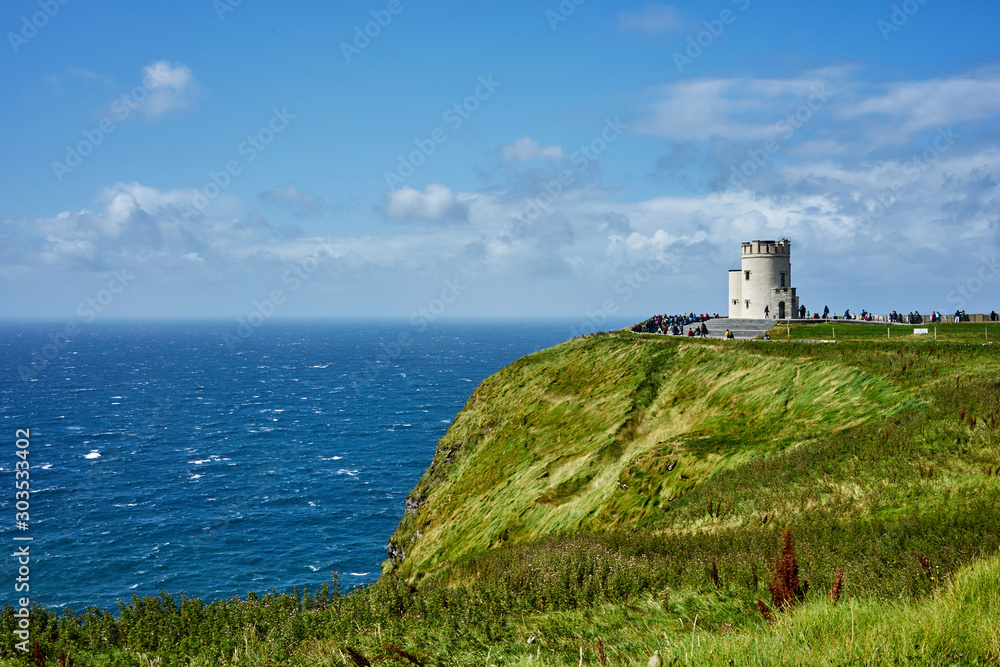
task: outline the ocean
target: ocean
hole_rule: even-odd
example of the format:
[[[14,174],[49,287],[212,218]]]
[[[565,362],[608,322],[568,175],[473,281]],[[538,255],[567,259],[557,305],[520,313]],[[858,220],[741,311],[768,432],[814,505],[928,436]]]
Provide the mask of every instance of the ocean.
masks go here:
[[[345,590],[377,579],[389,537],[403,515],[405,498],[432,459],[437,442],[481,380],[520,357],[571,338],[572,320],[436,322],[422,331],[403,320],[269,321],[258,329],[237,331],[235,322],[95,322],[67,330],[65,323],[0,323],[0,424],[8,446],[0,447],[0,463],[7,492],[0,491],[0,539],[13,546],[30,544],[30,599],[48,607],[81,609],[90,605],[114,609],[118,601],[165,591],[208,600],[321,585],[336,571]],[[17,429],[30,429],[28,458],[31,492],[27,528],[16,527],[15,477]],[[15,593],[16,559],[6,558],[0,601],[11,603],[24,593]],[[623,327],[634,322],[622,320],[605,326]]]

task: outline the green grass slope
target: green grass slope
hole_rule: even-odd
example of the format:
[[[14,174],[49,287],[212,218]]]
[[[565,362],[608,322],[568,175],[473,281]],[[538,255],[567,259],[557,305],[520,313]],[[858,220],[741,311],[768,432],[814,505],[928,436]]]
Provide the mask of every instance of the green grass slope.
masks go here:
[[[432,464],[409,498],[407,512],[391,541],[392,557],[378,583],[341,594],[338,587],[204,602],[166,593],[119,604],[118,614],[90,607],[81,612],[32,608],[28,629],[40,646],[32,664],[122,667],[226,665],[646,665],[656,651],[663,665],[1000,665],[1000,358],[985,328],[939,324],[937,340],[901,328],[861,325],[834,326],[809,324],[771,332],[800,342],[695,341],[617,333],[580,338],[520,360],[483,382],[441,441]],[[0,611],[0,667],[29,662],[14,646],[22,622],[7,604]],[[779,561],[784,571],[796,570],[801,594],[794,608],[778,611],[774,588]],[[781,548],[787,530],[795,555]]]
[[[501,545],[532,540],[544,535],[581,531],[626,530],[669,523],[670,512],[681,511],[690,530],[710,521],[682,509],[689,492],[729,471],[738,470],[897,413],[921,410],[924,400],[911,382],[896,382],[856,361],[810,354],[774,354],[778,347],[722,341],[691,341],[616,333],[576,339],[517,361],[482,383],[439,444],[434,461],[409,497],[407,513],[391,541],[394,558],[386,566],[416,579],[448,560]]]

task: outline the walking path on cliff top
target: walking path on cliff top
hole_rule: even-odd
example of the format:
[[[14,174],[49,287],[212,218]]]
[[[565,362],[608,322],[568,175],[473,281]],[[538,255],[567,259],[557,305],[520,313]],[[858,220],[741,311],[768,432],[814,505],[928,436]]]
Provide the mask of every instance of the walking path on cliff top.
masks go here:
[[[765,333],[777,324],[778,320],[768,319],[735,319],[721,318],[706,321],[709,332],[708,336],[714,338],[723,338],[727,329],[732,332],[735,338],[740,340],[753,339]]]
[[[705,321],[708,331],[708,338],[723,339],[727,329],[732,332],[735,338],[741,340],[753,339],[765,333],[777,324],[778,320],[758,319],[738,319],[718,318]],[[687,337],[688,329],[700,325],[692,324],[684,326],[682,337]]]
[[[723,339],[727,329],[733,333],[735,340],[750,340],[762,335],[777,325],[783,325],[779,330],[781,337],[777,340],[784,340],[784,324],[803,325],[833,323],[837,326],[880,324],[884,326],[905,328],[906,327],[934,327],[934,324],[915,325],[903,323],[869,322],[858,320],[788,319],[783,320],[773,319],[731,319],[722,317],[710,319],[704,322],[708,329],[708,338]],[[699,324],[684,325],[683,333],[680,337],[686,338],[688,329],[701,325]],[[670,336],[672,334],[661,334]]]

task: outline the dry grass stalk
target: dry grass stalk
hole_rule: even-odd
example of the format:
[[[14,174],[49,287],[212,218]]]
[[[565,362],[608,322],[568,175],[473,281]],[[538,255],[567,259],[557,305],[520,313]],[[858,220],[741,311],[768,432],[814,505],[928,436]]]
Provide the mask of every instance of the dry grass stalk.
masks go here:
[[[792,609],[796,603],[804,598],[805,590],[799,583],[798,568],[790,529],[785,530],[781,553],[776,557],[774,578],[769,586],[775,608],[780,611]],[[806,588],[809,583],[805,582]]]
[[[45,661],[44,656],[41,650],[38,640],[35,640],[33,646],[32,662],[35,667],[45,667]]]
[[[403,657],[411,663],[420,667],[424,667],[425,663],[418,658],[416,656],[397,646],[392,644],[384,644],[383,646],[389,651],[394,654]]]
[[[829,593],[831,601],[835,603],[839,602],[841,595],[841,591],[843,579],[843,570],[838,570],[834,583]]]
[[[760,612],[764,618],[768,623],[773,623],[773,616],[770,610],[763,601],[758,598],[757,601],[758,608]]]
[[[924,571],[925,575],[930,579],[932,575],[931,565],[928,559],[920,553],[916,554],[917,559],[921,566]]]
[[[347,646],[346,651],[352,662],[358,667],[371,667],[371,664],[365,656],[351,646]]]

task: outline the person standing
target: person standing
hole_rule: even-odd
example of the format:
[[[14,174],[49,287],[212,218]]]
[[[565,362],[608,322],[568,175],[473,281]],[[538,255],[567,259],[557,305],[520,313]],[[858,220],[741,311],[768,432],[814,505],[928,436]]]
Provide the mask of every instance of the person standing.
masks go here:
[[[765,305],[764,310],[764,318],[767,319],[768,319],[769,315],[769,305]]]

